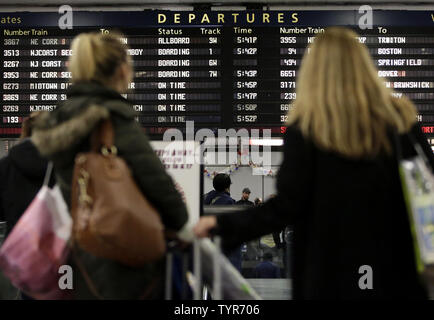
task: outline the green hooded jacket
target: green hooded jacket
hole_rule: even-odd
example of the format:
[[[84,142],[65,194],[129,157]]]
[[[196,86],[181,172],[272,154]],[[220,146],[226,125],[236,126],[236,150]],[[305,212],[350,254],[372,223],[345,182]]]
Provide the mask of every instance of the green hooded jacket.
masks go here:
[[[53,161],[56,178],[66,202],[70,206],[71,185],[75,156],[80,152],[90,151],[90,134],[99,122],[110,117],[113,124],[115,135],[115,144],[118,150],[118,155],[127,162],[139,187],[143,193],[159,212],[167,230],[179,231],[187,221],[188,217],[186,208],[170,177],[152,148],[142,129],[134,119],[137,115],[128,101],[115,91],[94,82],[74,84],[68,88],[66,100],[60,104],[56,110],[42,114],[35,123],[32,139],[41,155]],[[139,299],[152,284],[153,293],[145,298],[159,298],[162,289],[164,261],[159,261],[140,268],[131,268],[109,260],[98,258],[78,249],[79,258],[93,282],[100,296],[106,299]],[[76,299],[95,299],[79,269],[71,257],[68,261],[73,268],[74,284],[73,294]]]

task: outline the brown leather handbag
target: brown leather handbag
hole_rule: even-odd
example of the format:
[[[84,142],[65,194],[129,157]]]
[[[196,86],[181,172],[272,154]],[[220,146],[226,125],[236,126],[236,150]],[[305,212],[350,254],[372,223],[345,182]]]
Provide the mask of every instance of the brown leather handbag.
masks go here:
[[[164,228],[158,213],[144,196],[136,184],[129,168],[125,161],[117,155],[117,150],[114,144],[114,131],[110,120],[105,120],[96,128],[91,137],[91,152],[78,154],[75,159],[75,165],[73,174],[71,200],[71,212],[73,220],[73,233],[74,241],[84,250],[96,256],[113,260],[129,266],[138,267],[163,257],[166,249],[164,235]]]

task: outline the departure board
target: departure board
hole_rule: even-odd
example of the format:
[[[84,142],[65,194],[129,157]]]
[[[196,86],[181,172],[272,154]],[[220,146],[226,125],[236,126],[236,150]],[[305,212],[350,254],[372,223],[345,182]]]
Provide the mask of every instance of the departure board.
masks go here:
[[[130,47],[128,54],[132,57],[135,73],[129,92],[124,95],[132,104],[137,113],[136,119],[150,136],[157,139],[169,128],[185,129],[187,121],[194,121],[194,129],[208,128],[214,131],[221,128],[271,129],[274,136],[283,134],[287,114],[296,98],[296,76],[308,44],[327,27],[336,25],[350,27],[360,35],[359,41],[366,44],[387,86],[396,89],[396,96],[407,95],[416,105],[419,112],[418,119],[429,138],[434,138],[434,15],[427,11],[374,10],[372,28],[360,30],[358,11],[302,11],[170,11],[148,10],[130,12],[73,12],[73,29],[60,29],[58,23],[60,16],[57,12],[44,12],[0,13],[1,94],[2,94],[0,138],[13,138],[19,135],[22,120],[33,111],[53,111],[65,99],[70,80],[66,62],[71,54],[70,45],[74,36],[82,32],[95,31],[103,33],[118,30],[126,34],[122,40]]]

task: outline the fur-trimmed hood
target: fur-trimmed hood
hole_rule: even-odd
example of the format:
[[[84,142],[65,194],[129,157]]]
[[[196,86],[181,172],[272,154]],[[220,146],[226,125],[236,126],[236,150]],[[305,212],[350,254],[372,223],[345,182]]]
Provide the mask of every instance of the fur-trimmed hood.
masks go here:
[[[35,120],[32,137],[32,140],[42,156],[48,157],[53,154],[64,151],[79,143],[82,139],[90,134],[93,129],[101,120],[109,118],[111,112],[126,118],[133,118],[136,114],[129,102],[116,92],[94,83],[72,85],[67,93],[68,99],[53,112],[44,112]]]
[[[86,136],[87,136],[99,121],[109,117],[109,112],[106,108],[96,105],[92,105],[78,115],[57,125],[49,126],[50,122],[52,122],[51,116],[48,112],[41,115],[35,127],[31,138],[41,155],[46,156],[66,150]]]

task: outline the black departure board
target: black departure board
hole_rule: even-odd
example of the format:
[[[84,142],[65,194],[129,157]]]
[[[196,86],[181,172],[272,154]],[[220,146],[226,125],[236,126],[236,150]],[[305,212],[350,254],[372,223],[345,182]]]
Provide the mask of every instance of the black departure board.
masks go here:
[[[73,29],[60,29],[58,23],[60,16],[57,12],[0,13],[1,40],[0,44],[1,66],[0,86],[2,96],[0,138],[11,138],[19,136],[21,123],[30,112],[43,110],[52,111],[65,99],[70,77],[67,67],[67,60],[71,54],[70,45],[74,36],[82,32],[95,31],[103,33],[118,29],[126,35],[122,39],[130,48],[128,53],[133,59],[135,73],[130,92],[125,94],[137,112],[136,119],[148,134],[157,139],[169,128],[185,129],[187,121],[194,121],[194,129],[245,128],[271,129],[274,136],[282,135],[288,111],[296,98],[296,76],[308,44],[327,27],[337,25],[350,27],[360,35],[359,40],[366,44],[387,86],[394,88],[398,96],[407,95],[416,105],[419,112],[418,118],[429,138],[434,136],[434,15],[427,11],[374,10],[372,29],[360,29],[358,11],[302,11],[169,11],[149,10],[139,12],[74,12]]]

